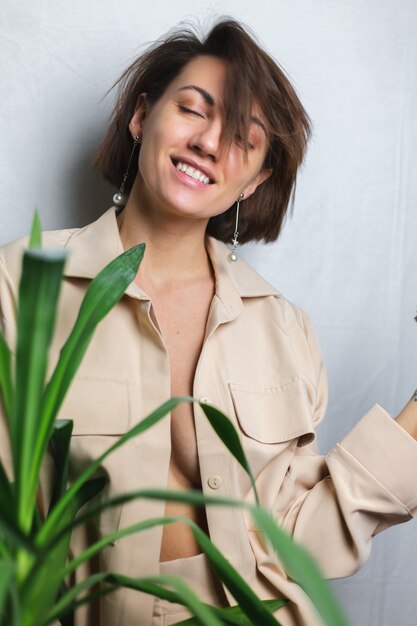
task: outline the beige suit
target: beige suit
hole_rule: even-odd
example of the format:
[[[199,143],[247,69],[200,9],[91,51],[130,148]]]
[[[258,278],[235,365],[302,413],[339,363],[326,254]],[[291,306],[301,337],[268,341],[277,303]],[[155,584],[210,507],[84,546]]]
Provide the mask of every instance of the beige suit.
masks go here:
[[[327,388],[320,352],[307,315],[288,301],[240,259],[236,264],[227,263],[227,246],[209,238],[209,252],[216,276],[216,289],[207,326],[206,337],[195,374],[194,397],[205,398],[228,414],[239,432],[255,476],[262,502],[294,536],[314,553],[327,577],[345,576],[355,571],[368,557],[372,535],[389,526],[406,520],[417,513],[417,443],[381,408],[375,405],[325,459],[316,452],[315,429],[325,413]],[[150,299],[133,283],[123,299],[98,328],[59,416],[74,420],[72,468],[73,474],[110,445],[112,441],[170,396],[169,364],[164,344],[149,315]],[[207,519],[212,540],[262,597],[287,596],[292,603],[278,614],[283,624],[320,624],[304,591],[287,579],[277,560],[268,554],[251,522],[240,509],[207,508]],[[79,305],[91,278],[122,250],[113,208],[86,228],[45,233],[45,246],[66,246],[71,252],[66,269],[52,354],[53,363],[73,324]],[[108,494],[149,487],[166,486],[170,451],[170,426],[168,417],[143,435],[130,442],[106,461],[105,467],[110,479]],[[194,409],[203,491],[210,494],[251,499],[248,479],[224,448],[206,420],[199,406]],[[160,528],[122,540],[102,553],[100,567],[136,577],[157,572],[161,537]],[[109,595],[102,603],[100,624],[107,626],[150,626],[153,598],[130,591]],[[13,345],[16,289],[19,274],[21,250],[24,242],[19,241],[0,250],[0,318],[8,341]],[[100,535],[145,518],[163,515],[164,504],[156,501],[138,501],[106,514],[98,521],[94,532]],[[79,533],[73,548],[78,551],[85,538]],[[78,614],[77,626],[86,622],[85,614]],[[1,432],[0,441],[4,445],[5,433]],[[2,458],[8,457],[3,445]],[[90,624],[99,623],[90,616]]]

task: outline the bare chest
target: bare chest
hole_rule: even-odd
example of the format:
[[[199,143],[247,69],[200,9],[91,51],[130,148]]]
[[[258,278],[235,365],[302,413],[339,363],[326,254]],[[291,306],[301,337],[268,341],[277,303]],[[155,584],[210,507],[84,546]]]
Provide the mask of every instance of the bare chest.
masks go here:
[[[193,289],[182,297],[174,297],[170,294],[158,293],[152,297],[154,312],[168,353],[171,377],[171,396],[184,395],[193,395],[193,384],[195,372],[203,344],[207,320],[213,293],[212,285],[205,284],[205,288]],[[174,475],[179,487],[200,487],[200,479],[194,420],[193,407],[192,403],[182,403],[171,414],[171,463],[170,470]]]
[[[154,313],[156,317],[168,352],[171,376],[171,395],[192,395],[195,371],[202,348],[213,289],[210,284],[206,289],[195,290],[180,298],[174,298],[164,294],[157,294],[153,299]],[[168,476],[168,487],[175,490],[201,488],[201,483],[193,409],[190,403],[182,403],[171,413],[171,453]],[[200,549],[189,527],[183,521],[164,527],[161,542],[160,560],[165,561],[192,556],[199,553]],[[208,533],[205,510],[174,502],[166,502],[165,515],[184,515],[196,523]]]

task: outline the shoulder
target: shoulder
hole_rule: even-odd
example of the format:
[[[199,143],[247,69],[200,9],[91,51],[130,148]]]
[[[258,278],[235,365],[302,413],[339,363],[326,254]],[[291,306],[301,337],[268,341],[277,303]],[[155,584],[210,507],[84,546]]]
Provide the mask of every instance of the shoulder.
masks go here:
[[[213,238],[209,237],[208,246],[210,257],[215,269],[216,279],[219,284],[227,281],[227,287],[233,286],[243,301],[248,303],[257,300],[260,307],[265,306],[270,312],[275,310],[276,314],[280,317],[286,326],[296,325],[303,329],[309,322],[308,316],[304,310],[288,299],[274,286],[263,277],[247,262],[243,258],[239,258],[237,262],[230,263],[227,259],[230,250],[224,243]]]
[[[317,336],[309,315],[304,309],[287,298],[264,278],[241,257],[236,263],[229,263],[226,258],[230,250],[224,243],[210,238],[210,255],[216,266],[216,279],[220,277],[228,289],[232,285],[239,293],[247,319],[252,324],[262,324],[270,337],[285,335],[294,353],[301,362],[313,364],[314,368],[320,368],[322,361],[321,352]],[[228,282],[225,281],[224,276],[228,276]]]
[[[95,221],[83,227],[46,231],[42,232],[42,247],[50,249],[57,249],[67,248],[71,253],[67,267],[75,262],[83,266],[98,260],[98,265],[90,269],[93,277],[102,267],[120,252],[120,245],[114,206],[106,211]],[[1,281],[5,274],[11,282],[16,284],[19,279],[23,254],[28,245],[28,237],[23,237],[0,247],[0,265]]]

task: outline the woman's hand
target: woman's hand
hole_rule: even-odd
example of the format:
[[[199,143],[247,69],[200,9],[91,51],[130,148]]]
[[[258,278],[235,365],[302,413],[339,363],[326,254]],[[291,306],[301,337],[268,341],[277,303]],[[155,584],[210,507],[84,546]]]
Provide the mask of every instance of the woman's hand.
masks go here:
[[[396,418],[397,423],[401,426],[412,436],[417,440],[417,390],[416,390],[410,400],[405,406]]]

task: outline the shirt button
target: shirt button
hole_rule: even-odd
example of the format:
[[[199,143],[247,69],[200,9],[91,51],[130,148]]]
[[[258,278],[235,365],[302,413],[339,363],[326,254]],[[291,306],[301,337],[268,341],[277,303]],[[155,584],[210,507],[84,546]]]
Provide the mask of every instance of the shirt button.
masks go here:
[[[221,486],[222,482],[222,481],[221,477],[217,475],[214,475],[209,477],[207,482],[209,487],[212,489],[216,490]]]
[[[209,398],[203,396],[199,399],[199,403],[206,404],[210,403],[209,402]]]

